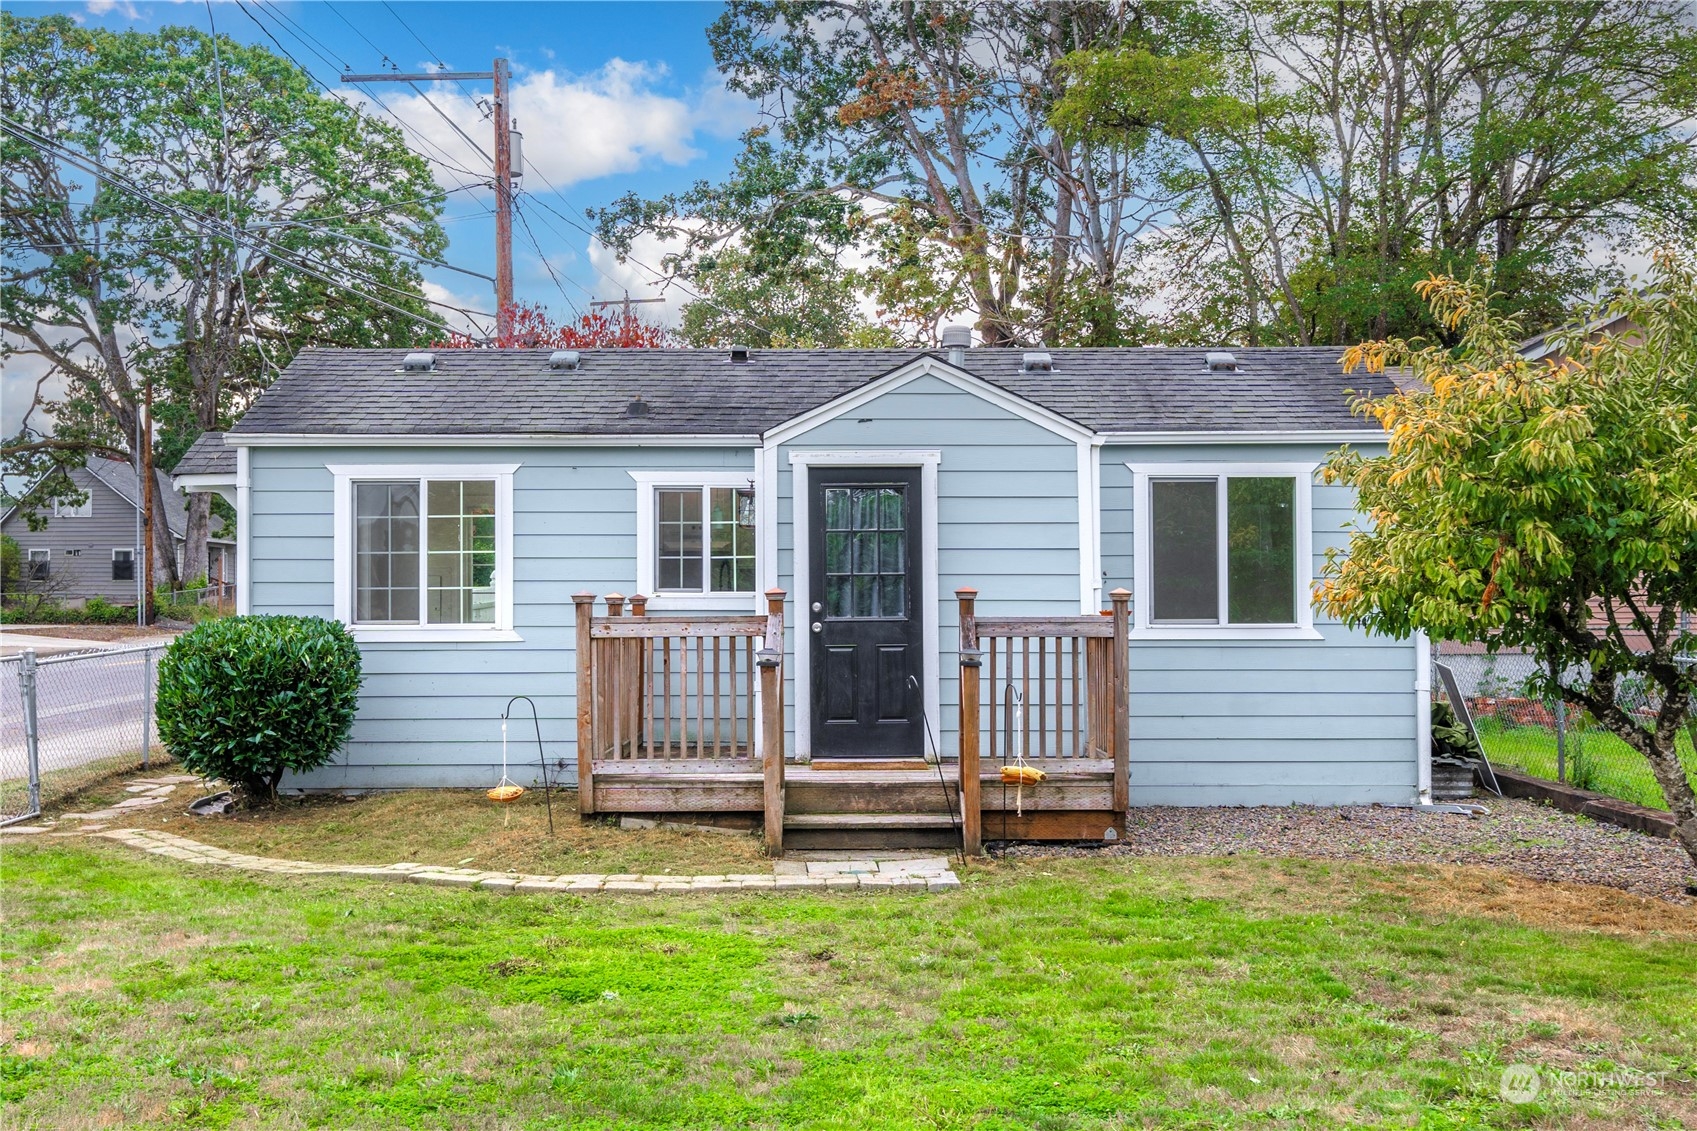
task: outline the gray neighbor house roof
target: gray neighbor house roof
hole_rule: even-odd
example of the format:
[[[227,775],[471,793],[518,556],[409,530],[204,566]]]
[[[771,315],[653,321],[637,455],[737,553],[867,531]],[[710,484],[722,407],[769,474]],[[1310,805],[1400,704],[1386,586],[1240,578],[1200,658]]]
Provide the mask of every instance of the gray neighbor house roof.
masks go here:
[[[132,507],[140,508],[140,481],[132,465],[127,462],[102,458],[89,458],[82,469]],[[158,512],[172,536],[179,539],[184,537],[187,526],[187,508],[183,496],[173,489],[165,472],[156,468]],[[18,509],[18,504],[12,504],[0,516],[0,521],[8,521]],[[40,483],[40,479],[22,494],[26,495]]]
[[[224,432],[204,432],[198,437],[172,470],[173,478],[191,475],[235,475],[237,470],[236,451],[224,444]]]
[[[662,349],[582,350],[578,370],[550,369],[548,349],[437,350],[432,371],[402,372],[403,350],[304,349],[234,428],[232,435],[398,436],[509,435],[757,435],[926,355],[945,360],[940,350],[751,350],[747,361],[733,363],[727,350]],[[1021,349],[969,349],[958,368],[1099,433],[1173,432],[1380,431],[1377,423],[1351,414],[1348,403],[1357,392],[1380,394],[1393,390],[1389,376],[1342,372],[1337,348],[1235,348],[1236,370],[1210,370],[1203,348],[1049,349],[1052,372],[1021,372]],[[198,442],[176,471],[200,459]],[[639,397],[647,411],[627,412]]]

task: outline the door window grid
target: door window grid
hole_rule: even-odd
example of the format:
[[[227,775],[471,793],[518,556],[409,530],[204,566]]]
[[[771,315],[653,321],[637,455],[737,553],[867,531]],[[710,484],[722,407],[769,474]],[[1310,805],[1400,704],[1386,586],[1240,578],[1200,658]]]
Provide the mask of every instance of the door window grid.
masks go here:
[[[825,614],[834,618],[889,618],[907,615],[906,497],[903,485],[872,487],[827,487],[824,491],[825,545]]]

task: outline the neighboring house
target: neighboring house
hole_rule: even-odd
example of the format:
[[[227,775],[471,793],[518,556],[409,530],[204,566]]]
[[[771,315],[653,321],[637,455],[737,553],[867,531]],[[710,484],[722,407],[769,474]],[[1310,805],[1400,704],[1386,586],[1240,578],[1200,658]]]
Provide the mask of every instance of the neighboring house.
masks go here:
[[[1341,443],[1382,451],[1383,432],[1348,411],[1349,394],[1389,379],[1341,373],[1336,349],[1242,349],[1234,355],[1173,348],[1015,350],[472,350],[408,356],[393,350],[304,350],[224,440],[236,461],[194,486],[237,496],[242,610],[334,617],[350,625],[365,654],[361,708],[349,745],[333,766],[292,781],[303,787],[486,786],[501,775],[501,715],[512,695],[536,701],[550,760],[576,757],[574,592],[648,594],[648,612],[758,611],[769,586],[788,591],[784,665],[787,753],[794,759],[929,754],[928,727],[946,761],[957,751],[957,586],[977,587],[979,616],[1095,616],[1117,586],[1134,591],[1130,633],[1130,794],[1132,805],[1414,803],[1420,791],[1428,701],[1424,641],[1379,638],[1316,617],[1308,593],[1329,548],[1344,546],[1357,514],[1350,489],[1320,484],[1315,469]],[[534,754],[513,748],[513,776],[534,780]],[[854,650],[875,633],[873,672]],[[846,698],[884,696],[872,712]]]
[[[140,480],[129,463],[92,457],[84,467],[70,471],[70,479],[89,497],[79,505],[51,501],[40,512],[46,526],[33,531],[16,505],[0,516],[0,531],[20,544],[29,578],[57,600],[78,600],[98,596],[115,603],[135,603],[140,559],[137,519],[140,506]],[[167,524],[176,558],[180,566],[187,522],[185,498],[172,488],[164,472],[157,472],[157,519]],[[209,553],[215,569],[221,563],[234,581],[234,542],[215,538],[209,540]],[[165,561],[155,561],[155,580],[162,585],[169,575]]]

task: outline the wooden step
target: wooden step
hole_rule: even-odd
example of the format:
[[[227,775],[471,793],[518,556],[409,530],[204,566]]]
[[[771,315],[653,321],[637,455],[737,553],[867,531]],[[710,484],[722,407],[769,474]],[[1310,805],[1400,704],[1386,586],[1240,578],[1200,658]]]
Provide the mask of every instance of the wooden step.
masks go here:
[[[786,829],[833,829],[854,830],[877,829],[953,829],[954,819],[949,814],[917,813],[813,813],[809,814],[787,814],[784,823]]]
[[[933,768],[930,764],[922,760],[905,759],[859,760],[816,760],[809,763],[813,770],[829,772],[849,772],[868,771],[872,772],[893,771],[927,771]]]

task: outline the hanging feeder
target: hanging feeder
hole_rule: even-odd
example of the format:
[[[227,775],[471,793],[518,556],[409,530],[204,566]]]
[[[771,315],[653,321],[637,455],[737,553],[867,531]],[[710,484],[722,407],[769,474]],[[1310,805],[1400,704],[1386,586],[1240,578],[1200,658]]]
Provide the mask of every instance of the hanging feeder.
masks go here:
[[[541,738],[539,719],[535,703],[528,696],[520,695],[511,698],[506,705],[501,716],[502,754],[502,775],[496,786],[485,792],[490,801],[500,804],[510,804],[527,792],[525,788],[511,781],[508,775],[507,725],[513,705],[522,699],[531,707],[538,751],[539,766],[543,781],[545,798],[547,805],[550,837],[554,835],[551,789],[546,758]]]

